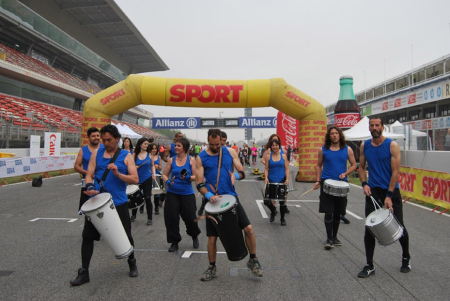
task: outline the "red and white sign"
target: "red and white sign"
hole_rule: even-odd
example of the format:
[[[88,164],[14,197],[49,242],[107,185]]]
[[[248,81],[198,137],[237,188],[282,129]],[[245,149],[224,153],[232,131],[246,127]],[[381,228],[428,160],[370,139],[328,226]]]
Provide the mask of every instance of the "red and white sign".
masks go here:
[[[60,155],[61,143],[61,133],[45,133],[44,154],[44,156],[58,156]]]
[[[350,128],[357,124],[360,120],[360,114],[358,113],[346,113],[342,114],[335,114],[334,119],[334,125],[340,128]]]
[[[293,149],[298,147],[299,131],[299,120],[289,116],[279,111],[277,115],[277,135],[280,137],[282,146],[286,146],[289,145]]]

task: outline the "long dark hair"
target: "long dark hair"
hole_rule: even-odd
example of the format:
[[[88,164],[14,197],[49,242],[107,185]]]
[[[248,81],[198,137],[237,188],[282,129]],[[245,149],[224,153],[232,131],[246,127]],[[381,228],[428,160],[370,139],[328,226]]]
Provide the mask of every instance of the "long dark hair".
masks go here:
[[[331,130],[335,129],[336,130],[338,131],[340,137],[339,144],[340,149],[343,149],[346,145],[346,143],[345,136],[340,128],[336,126],[332,126],[328,128],[325,138],[324,147],[327,149],[329,149],[331,145],[331,140],[330,136]]]
[[[275,137],[276,135],[277,139],[276,140],[280,141],[281,143],[281,141],[280,137],[276,134],[272,134],[269,138],[267,144],[265,145],[264,150],[266,150],[270,149],[271,145],[271,142],[274,136]],[[279,144],[280,146],[281,149],[281,144]]]
[[[147,142],[148,142],[148,139],[146,138],[140,138],[137,143],[136,146],[135,150],[134,151],[135,162],[137,162],[137,159],[139,154],[141,150],[141,147],[142,143]],[[149,148],[147,148],[147,153],[149,152]]]
[[[127,137],[125,137],[124,139],[123,137],[122,146],[121,148],[124,149],[124,144],[125,140],[129,140],[130,144],[130,151],[132,152],[134,148],[133,149],[133,145],[131,139]]]

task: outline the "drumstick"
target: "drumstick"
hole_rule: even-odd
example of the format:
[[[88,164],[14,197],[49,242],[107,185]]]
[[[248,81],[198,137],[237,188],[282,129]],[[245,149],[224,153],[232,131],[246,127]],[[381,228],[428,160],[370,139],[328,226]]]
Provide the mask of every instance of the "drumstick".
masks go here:
[[[150,160],[147,160],[145,161],[141,164],[138,166],[136,167],[139,168],[144,164]]]
[[[303,196],[310,192],[314,190],[314,188],[311,188],[311,189],[307,191],[300,195],[301,196]]]

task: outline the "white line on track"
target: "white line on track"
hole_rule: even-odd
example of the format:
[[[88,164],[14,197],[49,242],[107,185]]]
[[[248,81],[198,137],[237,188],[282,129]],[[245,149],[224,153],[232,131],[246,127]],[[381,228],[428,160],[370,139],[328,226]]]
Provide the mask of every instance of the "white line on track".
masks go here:
[[[268,218],[268,216],[263,207],[263,200],[256,200],[257,205],[260,211],[263,218]]]
[[[38,220],[67,220],[68,223],[71,223],[77,221],[77,219],[65,218],[36,218],[31,220],[30,221],[30,222],[34,222]]]
[[[182,258],[190,258],[190,256],[194,253],[203,254],[207,254],[207,251],[185,251],[181,257]],[[217,252],[217,254],[226,254],[226,252]]]
[[[361,217],[348,210],[346,210],[346,213],[356,218],[357,219],[361,220],[364,218],[362,217]]]
[[[79,184],[75,184],[72,186],[79,186],[83,183],[77,183]]]

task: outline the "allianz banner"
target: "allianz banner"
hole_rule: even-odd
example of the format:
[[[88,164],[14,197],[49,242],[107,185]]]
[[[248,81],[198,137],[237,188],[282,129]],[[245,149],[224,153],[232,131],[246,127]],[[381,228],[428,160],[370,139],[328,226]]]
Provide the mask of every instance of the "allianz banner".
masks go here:
[[[444,172],[440,172],[402,166],[400,169],[399,184],[402,195],[410,197],[448,209],[450,209],[450,174]]]

